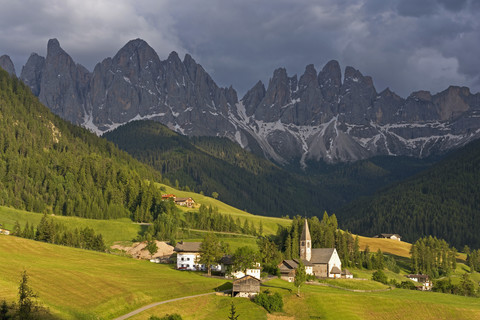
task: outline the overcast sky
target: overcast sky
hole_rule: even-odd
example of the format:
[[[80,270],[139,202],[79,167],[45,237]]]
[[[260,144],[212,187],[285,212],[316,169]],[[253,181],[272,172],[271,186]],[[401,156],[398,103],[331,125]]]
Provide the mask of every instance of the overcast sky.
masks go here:
[[[171,51],[177,51],[181,57],[187,52],[207,70],[219,86],[233,86],[241,96],[260,79],[266,84],[276,68],[285,67],[289,75],[303,74],[306,64],[314,64],[318,72],[330,59],[338,60],[343,70],[349,65],[372,77],[378,92],[388,87],[405,98],[413,91],[424,89],[434,93],[444,90],[451,84],[471,87],[472,92],[480,92],[480,0],[224,0],[14,0],[0,0],[0,55],[7,54],[13,59],[18,75],[32,51],[45,57],[48,38],[58,38],[63,49],[76,61],[92,71],[96,63],[115,54],[127,41],[137,38],[145,39],[155,50],[163,61]]]

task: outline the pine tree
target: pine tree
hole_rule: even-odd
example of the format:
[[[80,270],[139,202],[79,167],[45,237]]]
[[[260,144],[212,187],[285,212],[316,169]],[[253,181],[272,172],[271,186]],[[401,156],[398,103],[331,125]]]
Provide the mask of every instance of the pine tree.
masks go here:
[[[288,260],[292,259],[292,240],[290,234],[288,234],[285,244],[285,250],[284,255],[286,260]]]
[[[37,297],[31,288],[28,283],[28,276],[26,271],[23,271],[18,291],[19,296],[18,305],[18,315],[20,319],[30,319],[33,311],[34,313],[35,305],[34,299]]]
[[[306,280],[306,273],[305,266],[301,260],[299,260],[299,263],[296,269],[295,273],[294,284],[297,288],[297,296],[301,295],[300,294],[300,287]]]
[[[228,320],[236,320],[240,317],[239,316],[236,312],[236,309],[234,304],[233,301],[231,303],[230,314],[228,318]]]

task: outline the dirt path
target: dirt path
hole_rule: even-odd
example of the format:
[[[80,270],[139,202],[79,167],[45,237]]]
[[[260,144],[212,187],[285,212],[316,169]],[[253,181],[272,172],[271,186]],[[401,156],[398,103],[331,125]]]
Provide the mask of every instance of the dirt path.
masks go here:
[[[210,292],[208,293],[200,294],[172,299],[154,303],[151,304],[140,308],[122,316],[116,318],[113,320],[123,320],[128,319],[128,318],[138,314],[146,310],[162,304],[168,303],[185,299],[193,298],[203,296],[215,294],[217,292]]]

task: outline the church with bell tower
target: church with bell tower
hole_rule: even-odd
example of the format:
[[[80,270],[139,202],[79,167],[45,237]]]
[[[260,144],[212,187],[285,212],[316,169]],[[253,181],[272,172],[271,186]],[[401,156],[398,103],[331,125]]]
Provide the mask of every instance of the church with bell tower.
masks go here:
[[[309,261],[311,260],[312,252],[311,236],[309,231],[308,222],[305,218],[305,222],[300,239],[300,259],[304,260]]]
[[[290,282],[294,280],[295,271],[301,261],[304,265],[307,274],[314,275],[319,278],[341,278],[341,261],[335,248],[318,248],[312,249],[312,241],[309,229],[308,221],[306,218],[300,238],[299,249],[300,247],[299,259],[283,260],[278,266],[281,274],[281,278]]]

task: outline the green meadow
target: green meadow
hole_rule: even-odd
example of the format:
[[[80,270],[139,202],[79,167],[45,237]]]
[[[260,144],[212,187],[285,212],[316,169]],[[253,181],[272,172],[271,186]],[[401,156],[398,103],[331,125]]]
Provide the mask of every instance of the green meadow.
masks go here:
[[[30,277],[29,283],[38,295],[41,302],[62,319],[111,319],[151,303],[201,293],[212,292],[218,287],[225,284],[226,280],[206,277],[201,273],[176,271],[169,265],[161,265],[113,255],[54,245],[10,236],[0,236],[0,297],[11,301],[15,301],[21,272],[26,269]],[[230,309],[230,302],[234,302],[241,319],[476,319],[480,317],[480,299],[446,294],[398,289],[382,292],[353,292],[348,290],[377,290],[389,287],[369,280],[324,280],[323,282],[343,289],[317,285],[302,285],[300,298],[296,294],[296,288],[291,284],[277,278],[264,283],[262,289],[280,293],[285,301],[284,311],[272,315],[245,298],[232,299],[228,297],[212,295],[183,300],[160,305],[137,315],[132,319],[147,319],[152,315],[162,316],[168,313],[178,313],[185,319],[226,319]],[[352,270],[368,279],[370,271]],[[385,271],[389,277],[404,277]],[[464,265],[459,264],[459,271],[464,269]]]
[[[63,319],[108,319],[116,317],[153,302],[202,293],[213,292],[215,288],[225,283],[225,280],[205,277],[200,273],[176,271],[171,265],[163,265],[107,254],[55,245],[9,236],[0,237],[0,297],[13,302],[16,298],[21,272],[25,269],[30,277],[29,284],[38,295],[40,301],[54,313]]]
[[[315,285],[302,285],[300,297],[296,295],[296,288],[291,284],[278,279],[274,279],[264,283],[262,291],[278,292],[283,296],[284,306],[284,311],[270,314],[247,299],[241,298],[232,299],[227,297],[209,296],[185,300],[179,302],[164,304],[145,311],[131,318],[135,320],[146,320],[153,315],[161,317],[167,314],[176,313],[180,314],[184,320],[203,319],[227,319],[231,301],[233,301],[240,319],[306,319],[363,319],[367,320],[402,319],[408,320],[413,319],[431,320],[444,319],[478,319],[480,315],[480,303],[479,298],[472,298],[429,292],[423,292],[400,289],[381,292],[355,292]],[[355,284],[345,286],[358,287],[359,281],[354,280],[343,280],[344,285],[350,281]],[[379,287],[368,289],[364,287],[364,290],[375,290]],[[364,286],[370,282],[364,282]]]

